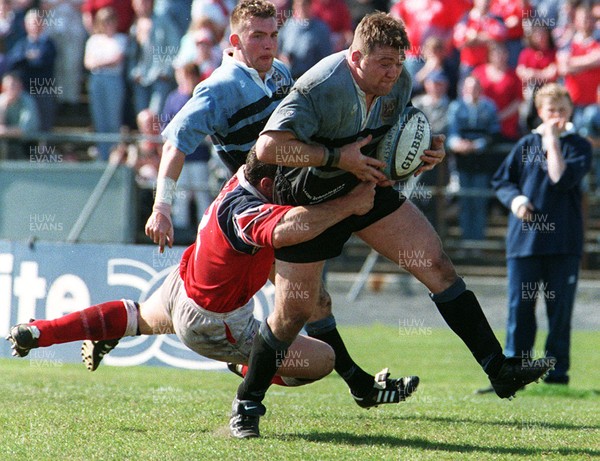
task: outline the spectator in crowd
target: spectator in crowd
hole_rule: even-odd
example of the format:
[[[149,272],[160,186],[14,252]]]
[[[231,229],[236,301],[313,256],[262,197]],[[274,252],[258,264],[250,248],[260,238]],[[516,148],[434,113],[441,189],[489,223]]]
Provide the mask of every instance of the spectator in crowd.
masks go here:
[[[13,47],[7,57],[8,69],[18,72],[26,89],[35,99],[40,116],[40,131],[51,131],[54,121],[57,94],[62,92],[61,88],[57,86],[54,76],[54,67],[56,56],[56,48],[53,42],[45,32],[44,14],[38,9],[29,9],[25,16],[25,23],[26,37],[18,41]]]
[[[154,196],[162,146],[160,135],[160,125],[159,116],[149,109],[145,109],[136,115],[136,124],[137,132],[140,138],[137,142],[130,143],[120,142],[110,153],[109,162],[122,164],[127,166],[135,172],[135,179],[139,187],[137,203],[137,216],[141,223],[148,213],[151,213]],[[126,126],[123,131],[129,131]]]
[[[203,80],[209,77],[216,68],[221,64],[222,54],[220,47],[216,46],[215,38],[211,30],[206,28],[204,28],[194,32],[192,36],[195,47],[195,53],[193,63],[198,67],[200,74],[200,79]]]
[[[293,0],[293,16],[286,21],[279,31],[279,57],[290,69],[293,78],[297,79],[307,70],[322,59],[332,53],[331,32],[326,23],[314,16],[311,10],[312,0]]]
[[[491,14],[501,18],[506,26],[506,39],[504,42],[508,52],[508,65],[511,69],[515,69],[517,64],[519,54],[523,48],[524,30],[523,25],[524,19],[530,16],[532,9],[529,4],[528,0],[491,0],[490,7]]]
[[[353,30],[357,27],[356,26],[360,21],[365,16],[376,11],[387,11],[389,3],[387,0],[346,0],[351,16],[352,20]]]
[[[526,130],[530,130],[539,125],[539,121],[533,100],[534,95],[538,88],[548,83],[555,82],[558,77],[558,67],[556,63],[556,48],[552,34],[552,30],[543,23],[528,21],[528,27],[526,27],[526,45],[519,55],[516,71],[517,75],[521,80],[521,86],[523,90],[523,101],[520,112],[520,126]]]
[[[584,111],[580,120],[581,124],[576,127],[581,135],[588,138],[594,149],[600,149],[600,84],[596,91],[596,102],[587,106]]]
[[[18,15],[14,10],[12,0],[0,0],[0,43],[1,47],[0,52],[2,56],[6,55],[19,40],[23,39],[26,35],[24,24],[24,16]]]
[[[456,25],[453,32],[453,41],[455,46],[460,52],[460,78],[461,82],[476,66],[487,63],[488,46],[490,42],[506,40],[507,32],[506,27],[502,19],[491,14],[489,9],[490,5],[490,0],[474,0],[473,7]]]
[[[136,115],[136,121],[137,131],[141,138],[138,142],[130,144],[121,143],[110,153],[109,162],[123,163],[136,171],[136,179],[139,184],[150,190],[155,185],[162,147],[162,142],[160,142],[160,125],[158,115],[153,113],[150,109],[146,109]],[[147,203],[151,209],[153,199],[151,191],[150,194],[149,203]]]
[[[181,66],[189,62],[193,62],[202,67],[210,68],[210,72],[220,64],[222,57],[222,51],[217,38],[220,29],[209,17],[205,16],[193,20],[190,25],[189,29],[181,39],[179,49],[173,66]],[[200,72],[206,72],[202,68]]]
[[[531,26],[528,30],[526,37],[527,41],[526,46],[519,55],[518,64],[516,68],[516,74],[520,78],[522,87],[524,103],[522,106],[523,110],[521,116],[522,120],[521,125],[528,129],[532,129],[538,125],[533,123],[537,115],[533,99],[534,92],[540,87],[547,83],[555,82],[558,77],[558,70],[556,62],[556,50],[551,33],[551,29],[544,25],[531,22]]]
[[[103,8],[110,7],[115,10],[118,22],[117,27],[117,32],[127,34],[134,20],[134,12],[131,0],[83,0],[82,8],[82,18],[84,26],[90,35],[94,33],[94,19],[97,12]]]
[[[208,141],[202,143],[187,157],[178,182],[178,191],[175,196],[172,211],[173,226],[179,234],[183,234],[199,223],[205,210],[209,206],[212,199],[208,189],[210,172],[209,171],[210,149]],[[198,68],[194,63],[188,63],[174,69],[178,87],[168,97],[161,118],[162,125],[161,131],[191,97],[195,86],[200,82],[202,78]],[[192,220],[190,216],[190,203],[193,197],[197,216]]]
[[[215,38],[215,42],[224,48],[228,46],[228,34],[226,33],[229,27],[229,20],[230,14],[236,3],[235,0],[194,0],[192,4],[191,19],[192,23],[199,20],[209,19]],[[221,44],[222,40],[225,43]]]
[[[472,73],[481,84],[482,93],[494,102],[498,111],[498,116],[501,126],[501,134],[505,141],[515,141],[520,137],[519,118],[519,111],[522,99],[522,89],[521,82],[514,70],[508,66],[508,51],[505,45],[499,42],[491,42],[489,46],[489,52],[488,63],[476,67]],[[499,161],[494,170],[499,165]]]
[[[411,47],[407,52],[407,56],[404,65],[409,73],[414,77],[426,58],[425,53],[425,43],[429,37],[437,37],[445,44],[444,57],[453,58],[455,51],[452,45],[452,36],[454,27],[458,22],[471,8],[471,2],[467,0],[399,0],[391,7],[390,12],[392,16],[402,20],[405,24]],[[455,92],[452,83],[451,77],[451,93]],[[454,67],[458,63],[447,63]],[[452,71],[448,76],[455,75]]]
[[[576,7],[582,0],[562,0],[560,8],[560,12],[558,16],[557,22],[551,25],[553,38],[558,51],[561,50],[569,46],[575,34],[574,17]]]
[[[487,192],[490,188],[490,180],[494,170],[487,162],[487,153],[500,132],[500,125],[497,109],[493,101],[482,94],[480,82],[473,76],[468,76],[463,83],[462,92],[462,97],[450,103],[448,114],[448,137],[447,144],[450,150],[455,156],[461,191],[459,219],[463,239],[479,241],[484,240],[487,224],[487,208],[489,200]]]
[[[573,107],[569,92],[561,85],[553,83],[541,87],[534,98],[542,123],[540,127],[520,140],[494,176],[493,184],[497,197],[511,212],[507,231],[508,315],[505,354],[528,360],[532,358],[537,326],[535,308],[538,297],[544,297],[549,324],[544,354],[556,357],[556,364],[545,379],[546,383],[569,384],[571,320],[583,247],[582,182],[591,165],[591,148],[589,143],[575,132],[569,120]]]
[[[332,34],[332,44],[334,52],[339,51],[348,47],[352,40],[353,34],[353,27],[352,20],[349,9],[344,0],[312,0],[312,10],[313,16],[319,18],[327,24]]]
[[[91,35],[86,44],[84,60],[85,67],[90,73],[88,83],[91,115],[95,131],[99,133],[119,133],[123,120],[123,103],[125,96],[125,83],[123,77],[127,36],[117,32],[118,20],[114,8],[107,7],[99,10],[95,16],[95,33]],[[107,161],[112,147],[108,141],[97,144],[99,159]]]
[[[414,96],[412,100],[413,105],[424,112],[431,126],[431,132],[438,134],[447,134],[448,123],[447,114],[450,102],[447,92],[448,92],[449,80],[441,70],[437,70],[429,73],[424,80],[425,94]]]
[[[172,65],[178,50],[180,39],[177,28],[169,18],[165,16],[158,17],[153,14],[153,0],[132,0],[133,5],[136,16],[130,31],[127,55],[128,67],[128,76],[132,83],[133,93],[133,103],[136,114],[149,107],[155,113],[161,113],[167,95],[175,87]]]
[[[594,18],[595,24],[594,37],[596,40],[600,40],[600,2],[595,1],[592,7],[592,14]]]
[[[559,74],[564,77],[564,83],[574,103],[573,121],[577,127],[581,124],[579,120],[586,106],[596,102],[596,90],[600,82],[600,41],[596,40],[593,35],[595,25],[590,6],[584,3],[576,7],[574,17],[575,34],[569,46],[558,52],[557,57]]]
[[[450,102],[448,95],[449,81],[443,72],[438,70],[430,73],[425,78],[424,83],[425,93],[412,98],[413,105],[423,111],[430,122],[432,133],[447,135],[448,121],[447,114]],[[447,165],[445,169],[441,164],[436,169],[424,172],[415,179],[415,189],[423,192],[425,187],[444,186],[448,181],[448,170]],[[435,227],[441,223],[435,222],[436,216],[433,198],[433,194],[424,193],[422,194],[409,194],[410,199],[416,203],[421,210]]]
[[[529,0],[528,2],[531,8],[528,13],[527,21],[536,23],[539,26],[544,26],[552,30],[559,25],[561,21],[565,21],[568,19],[563,16],[564,10],[564,4],[568,2],[568,0]]]
[[[598,86],[596,92],[596,103],[586,106],[579,121],[580,125],[576,127],[581,135],[587,138],[591,145],[596,155],[595,168],[595,188],[596,194],[600,195],[600,156],[597,155],[600,154],[600,86]]]
[[[2,91],[0,94],[0,137],[18,137],[24,134],[34,133],[40,130],[40,120],[37,106],[33,98],[24,91],[23,84],[17,74],[8,72],[2,79]],[[3,146],[6,150],[5,158],[15,160],[29,159],[30,153],[30,143],[20,141],[13,139],[9,139]]]
[[[444,61],[446,56],[446,47],[442,39],[436,36],[430,36],[425,41],[422,52],[422,59],[418,59],[414,61],[418,65],[414,65],[413,70],[417,72],[413,75],[413,94],[422,93],[424,89],[424,82],[430,73],[446,73],[445,65]]]
[[[157,16],[165,16],[176,25],[180,37],[184,35],[188,29],[191,22],[191,9],[193,0],[155,0],[154,5],[154,14]]]
[[[63,112],[70,112],[73,107],[79,105],[83,79],[83,68],[82,63],[84,55],[84,50],[87,34],[82,22],[82,14],[80,10],[81,0],[64,0],[59,2],[52,0],[45,0],[43,3],[46,9],[48,20],[48,33],[56,47],[57,53],[55,64],[56,85],[63,90],[56,96]]]

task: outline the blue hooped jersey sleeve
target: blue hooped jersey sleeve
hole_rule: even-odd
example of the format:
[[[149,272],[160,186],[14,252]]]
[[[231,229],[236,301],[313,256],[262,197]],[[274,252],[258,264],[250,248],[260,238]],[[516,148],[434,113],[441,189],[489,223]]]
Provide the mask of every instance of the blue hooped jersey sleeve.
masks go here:
[[[261,82],[254,70],[249,69],[228,55],[220,67],[214,71],[212,75],[197,86],[192,97],[176,115],[163,131],[163,137],[188,156],[193,152],[206,136],[210,136],[216,151],[233,175],[245,161],[247,154],[256,141],[260,132],[279,103],[290,91],[293,81],[288,69],[280,61],[274,60],[272,72]]]

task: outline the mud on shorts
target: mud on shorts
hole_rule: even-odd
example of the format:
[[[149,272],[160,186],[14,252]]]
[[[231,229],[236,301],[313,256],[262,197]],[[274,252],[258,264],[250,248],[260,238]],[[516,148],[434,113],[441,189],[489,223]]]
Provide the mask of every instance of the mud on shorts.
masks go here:
[[[373,208],[365,215],[352,215],[324,231],[312,240],[295,245],[280,248],[275,251],[276,259],[292,263],[305,263],[321,261],[339,256],[342,252],[344,245],[353,233],[365,228],[397,210],[407,200],[404,196],[392,187],[377,187]]]
[[[254,317],[254,303],[252,299],[244,306],[231,312],[223,313],[212,312],[204,309],[187,296],[183,281],[179,274],[179,267],[176,267],[167,277],[161,288],[161,300],[166,313],[172,320],[173,326],[177,336],[188,348],[205,357],[224,362],[241,363],[247,363],[254,337],[261,323]]]

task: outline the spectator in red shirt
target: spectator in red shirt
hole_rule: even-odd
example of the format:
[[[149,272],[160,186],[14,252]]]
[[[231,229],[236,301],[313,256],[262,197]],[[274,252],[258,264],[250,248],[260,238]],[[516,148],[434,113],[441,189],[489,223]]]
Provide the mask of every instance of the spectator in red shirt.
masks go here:
[[[536,89],[547,83],[555,82],[558,76],[558,70],[556,62],[556,50],[550,28],[543,25],[534,25],[530,29],[526,36],[527,41],[526,46],[520,53],[516,69],[516,73],[522,82],[523,98],[525,103],[522,107],[523,126],[532,129],[540,125],[534,121],[537,116],[537,111],[533,102],[533,96]]]
[[[453,39],[455,47],[460,51],[460,76],[462,81],[476,66],[487,63],[488,43],[495,41],[504,41],[507,36],[507,30],[502,19],[491,14],[490,9],[490,0],[474,0],[473,8],[456,24],[453,33]]]
[[[83,21],[85,27],[89,34],[94,33],[93,20],[96,14],[101,8],[110,7],[114,9],[117,15],[118,23],[117,28],[117,32],[127,34],[133,22],[134,14],[131,1],[117,0],[84,0],[82,5]]]
[[[332,44],[334,52],[347,48],[351,42],[353,37],[353,27],[351,15],[348,7],[344,0],[312,0],[312,14],[326,23],[330,28],[332,35]]]
[[[407,58],[404,65],[407,70],[412,76],[416,76],[419,70],[427,60],[426,49],[426,42],[431,36],[442,40],[445,47],[442,53],[444,57],[445,71],[450,79],[450,96],[455,97],[455,80],[454,76],[458,63],[457,57],[453,56],[454,50],[451,39],[455,25],[471,8],[471,2],[467,0],[399,0],[390,8],[390,14],[394,17],[402,20],[405,24],[411,47],[406,54]]]
[[[508,66],[508,52],[504,43],[496,42],[489,45],[489,62],[475,68],[472,74],[478,79],[481,84],[483,94],[495,102],[498,112],[498,117],[501,125],[500,134],[507,140],[516,140],[520,137],[519,122],[519,110],[522,99],[522,89],[521,82],[514,71]]]
[[[584,4],[575,8],[574,24],[576,32],[569,46],[558,53],[557,57],[559,73],[564,77],[564,83],[573,100],[575,107],[573,117],[574,124],[578,125],[578,119],[586,106],[596,102],[596,90],[600,83],[600,42],[593,37],[595,25],[591,8]]]
[[[495,15],[502,18],[507,29],[506,44],[509,55],[508,65],[513,69],[516,67],[520,52],[523,48],[523,41],[524,35],[523,20],[530,15],[531,8],[527,0],[491,0],[490,8],[490,12]]]
[[[452,1],[446,0],[399,0],[390,8],[390,14],[394,17],[402,20],[405,24],[411,48],[407,53],[407,57],[421,55],[423,45],[429,36],[437,36],[449,44],[455,24],[470,10],[471,1],[465,0]]]

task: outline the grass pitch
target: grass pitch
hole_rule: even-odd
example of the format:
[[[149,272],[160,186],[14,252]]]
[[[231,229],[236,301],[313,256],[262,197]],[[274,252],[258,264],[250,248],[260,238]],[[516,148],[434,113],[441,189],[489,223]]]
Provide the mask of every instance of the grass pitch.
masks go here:
[[[462,343],[448,330],[427,329],[408,336],[386,326],[340,328],[353,355],[364,368],[374,373],[387,365],[394,375],[417,374],[422,378],[418,392],[405,403],[364,410],[354,404],[343,381],[335,373],[319,382],[300,388],[272,387],[266,399],[267,415],[261,419],[262,438],[242,441],[229,438],[227,425],[231,402],[240,379],[230,373],[186,371],[160,367],[102,368],[91,374],[81,364],[35,363],[27,359],[0,359],[0,452],[2,459],[21,460],[266,460],[410,460],[567,459],[578,460],[600,458],[600,335],[596,332],[575,332],[573,340],[572,384],[566,388],[543,384],[531,385],[513,401],[501,400],[491,394],[475,395],[474,390],[487,384],[486,378]]]

